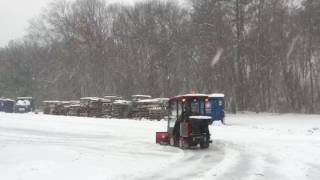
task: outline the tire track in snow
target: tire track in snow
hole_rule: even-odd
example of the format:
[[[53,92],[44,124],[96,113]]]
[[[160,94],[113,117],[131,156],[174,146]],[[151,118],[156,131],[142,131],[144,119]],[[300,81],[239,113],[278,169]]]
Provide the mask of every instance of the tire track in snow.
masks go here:
[[[218,167],[223,166],[224,163],[228,165],[223,168],[224,172],[218,171],[217,168],[213,168],[207,175],[207,179],[215,174],[214,179],[225,180],[264,180],[273,179],[290,180],[293,178],[288,178],[286,174],[282,174],[281,172],[277,171],[278,167],[281,162],[281,159],[273,153],[267,150],[267,147],[261,146],[255,146],[255,144],[243,144],[224,141],[220,141],[225,143],[226,152],[231,154],[225,157],[232,160],[236,159],[235,162],[223,163],[223,162],[218,165]],[[228,162],[228,160],[225,161]]]
[[[99,154],[103,155],[107,152],[112,152],[112,154],[117,154],[121,156],[132,155],[132,153],[136,156],[158,156],[156,157],[163,156],[163,158],[173,153],[164,151],[160,152],[155,151],[157,150],[149,149],[147,152],[145,146],[149,146],[150,143],[142,141],[128,143],[128,139],[107,135],[77,134],[61,132],[55,132],[32,130],[28,129],[6,128],[0,128],[0,138],[1,142],[8,145],[11,144],[38,145],[42,146],[46,145],[57,146],[82,149],[82,151],[88,152],[90,151]],[[111,143],[107,141],[111,138],[116,139],[118,143],[114,143],[115,140]],[[136,150],[133,152],[130,151],[130,149]],[[121,147],[128,147],[124,148]]]
[[[184,179],[189,180],[202,180],[209,179],[230,180],[234,179],[239,180],[243,179],[244,180],[274,179],[287,179],[273,171],[268,165],[267,159],[275,159],[272,156],[255,152],[250,148],[238,144],[234,144],[226,141],[216,140],[208,150],[181,150],[183,157],[171,163],[167,163],[167,167],[158,169],[157,171],[151,172],[145,176],[139,178],[135,177],[133,179],[145,180],[149,179],[170,180]]]
[[[148,173],[146,176],[140,177],[135,177],[134,179],[144,180],[153,179],[166,180],[170,180],[181,179],[183,176],[183,179],[195,179],[201,177],[213,167],[224,159],[226,154],[224,144],[218,143],[217,142],[217,146],[211,147],[209,149],[203,150],[202,149],[180,150],[183,156],[175,161],[167,164],[168,165],[164,168],[157,169],[156,171]],[[169,147],[172,148],[177,148],[175,147]]]

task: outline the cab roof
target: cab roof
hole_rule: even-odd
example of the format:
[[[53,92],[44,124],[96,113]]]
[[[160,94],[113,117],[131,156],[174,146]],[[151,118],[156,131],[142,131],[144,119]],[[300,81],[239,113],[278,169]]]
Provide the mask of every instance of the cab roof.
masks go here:
[[[115,100],[117,101],[113,102],[113,104],[122,105],[127,105],[131,104],[131,101],[121,100]]]
[[[17,97],[18,100],[30,100],[34,98],[31,97]]]
[[[169,99],[174,99],[185,98],[200,97],[206,98],[209,96],[205,94],[199,94],[195,93],[193,94],[187,94],[175,96]]]
[[[221,93],[213,93],[215,94],[210,94],[209,97],[225,97],[225,95]]]
[[[153,96],[147,95],[132,95],[132,97],[136,97],[141,98],[139,97],[146,98],[151,98]]]

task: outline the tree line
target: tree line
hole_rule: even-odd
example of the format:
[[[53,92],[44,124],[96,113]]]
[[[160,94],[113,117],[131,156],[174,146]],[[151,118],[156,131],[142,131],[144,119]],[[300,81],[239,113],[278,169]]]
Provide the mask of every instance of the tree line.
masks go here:
[[[128,97],[133,94],[147,94],[157,97],[168,97],[179,94],[192,92],[207,93],[221,92],[226,94],[226,103],[228,111],[287,112],[320,113],[320,0],[303,0],[301,5],[295,5],[289,0],[188,0],[183,7],[174,1],[151,0],[135,3],[134,5],[110,4],[102,0],[83,0],[69,1],[61,0],[52,2],[41,14],[30,21],[27,35],[23,39],[9,42],[7,46],[0,48],[0,96],[13,97],[26,95],[35,97],[38,101],[48,99],[76,99],[82,96],[102,96],[106,94],[116,94]]]

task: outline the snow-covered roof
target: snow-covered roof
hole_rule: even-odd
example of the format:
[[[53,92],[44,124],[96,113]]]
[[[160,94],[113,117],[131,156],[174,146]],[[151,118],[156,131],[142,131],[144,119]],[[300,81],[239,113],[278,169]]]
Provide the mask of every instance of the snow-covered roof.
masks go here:
[[[112,102],[112,100],[110,99],[106,99],[104,98],[100,100],[103,102]]]
[[[121,100],[117,100],[112,103],[116,104],[120,104],[127,105],[131,103],[131,101]]]
[[[44,103],[55,104],[60,103],[60,101],[56,100],[46,100],[42,102]]]
[[[215,94],[210,94],[209,97],[225,97],[225,95],[221,93],[213,93]]]
[[[101,99],[102,98],[96,97],[83,97],[79,99],[82,100],[86,100],[97,101]]]
[[[72,102],[68,101],[60,101],[62,105],[63,104],[70,104]]]
[[[114,98],[119,96],[113,95],[106,95],[103,97],[108,98]]]
[[[69,101],[71,104],[79,104],[81,102],[78,100],[73,100]]]
[[[155,98],[161,101],[169,101],[169,98]]]
[[[106,99],[122,99],[122,97],[120,96],[111,95],[107,95],[103,97]]]
[[[193,94],[187,94],[175,96],[174,98],[185,97],[207,97],[209,96],[205,94],[201,94],[195,93]]]
[[[206,94],[194,93],[192,94],[186,94],[182,96],[208,96]]]
[[[17,97],[18,100],[30,100],[34,98],[31,97]]]
[[[153,96],[147,95],[132,95],[132,97],[139,98],[139,97],[146,98],[151,98]]]
[[[153,99],[146,99],[138,100],[138,102],[145,103],[154,103],[165,102],[169,100],[169,98],[155,98]]]
[[[68,107],[80,107],[80,104],[72,104]]]

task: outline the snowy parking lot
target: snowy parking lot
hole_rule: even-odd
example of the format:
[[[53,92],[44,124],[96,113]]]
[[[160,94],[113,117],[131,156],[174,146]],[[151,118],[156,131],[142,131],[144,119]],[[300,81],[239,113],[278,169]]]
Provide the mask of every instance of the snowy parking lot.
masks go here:
[[[290,114],[286,115],[270,114],[259,114],[249,113],[234,115],[227,115],[226,121],[227,125],[216,125],[210,127],[213,141],[210,148],[205,150],[196,149],[190,150],[183,150],[173,147],[155,144],[155,131],[166,131],[166,121],[160,121],[103,119],[55,116],[37,114],[10,114],[0,113],[0,178],[6,180],[16,180],[20,179],[27,180],[68,180],[72,179],[83,180],[97,180],[136,179],[140,180],[157,179],[217,179],[221,180],[244,179],[259,179],[300,180],[309,179],[316,180],[320,179],[320,115],[306,115]]]

